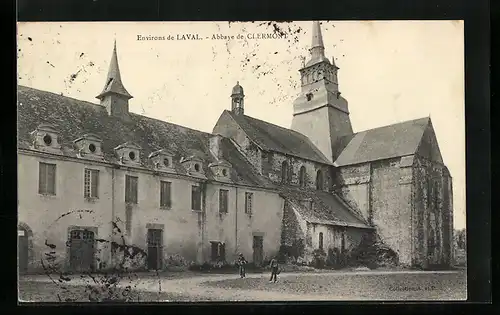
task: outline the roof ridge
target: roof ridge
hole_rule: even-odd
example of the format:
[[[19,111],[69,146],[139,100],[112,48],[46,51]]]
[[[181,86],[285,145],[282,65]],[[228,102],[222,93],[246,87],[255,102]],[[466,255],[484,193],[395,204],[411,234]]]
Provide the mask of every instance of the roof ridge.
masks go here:
[[[369,129],[362,130],[355,133],[352,133],[355,135],[359,133],[381,129],[395,126],[411,122],[413,122],[426,119],[430,119],[430,117],[429,116],[425,116],[423,117],[417,118],[403,121],[395,123],[377,127]]]
[[[51,91],[43,90],[36,88],[28,86],[18,84],[18,88],[17,91],[19,94],[19,87],[36,91],[40,92],[54,95],[60,97],[62,97],[79,102],[84,103],[88,105],[97,106],[103,108],[105,107],[103,105],[84,100],[79,99],[72,97],[56,93]]]

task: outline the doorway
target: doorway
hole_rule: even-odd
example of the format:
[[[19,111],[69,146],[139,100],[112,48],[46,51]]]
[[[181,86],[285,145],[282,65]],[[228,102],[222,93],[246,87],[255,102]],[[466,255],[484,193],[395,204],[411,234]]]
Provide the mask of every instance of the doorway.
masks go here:
[[[92,271],[94,268],[95,240],[95,232],[84,229],[78,230],[72,230],[70,233],[70,256],[70,269],[77,272],[88,271]]]
[[[18,227],[18,259],[19,273],[24,273],[27,271],[28,267],[28,257],[29,250],[28,235],[28,231],[22,227]]]
[[[261,266],[263,261],[263,236],[254,235],[253,238],[253,261],[256,266]]]
[[[163,238],[162,237],[163,231],[160,229],[148,229],[147,241],[148,245],[147,262],[147,266],[149,270],[158,270],[162,269],[162,257],[163,259],[162,250],[162,242]]]

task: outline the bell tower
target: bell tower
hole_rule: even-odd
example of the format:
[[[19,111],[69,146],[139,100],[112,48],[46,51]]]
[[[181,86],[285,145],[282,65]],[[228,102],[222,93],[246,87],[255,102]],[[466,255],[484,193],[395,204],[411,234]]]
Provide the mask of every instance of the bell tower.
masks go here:
[[[323,40],[319,21],[313,22],[312,43],[310,50],[311,57],[307,63],[299,70],[301,77],[301,90],[300,94],[293,104],[293,117],[291,129],[307,136],[333,164],[336,157],[333,157],[333,147],[338,138],[353,133],[350,120],[347,101],[342,97],[339,88],[337,75],[339,68],[336,66],[333,57],[331,62],[325,56]]]
[[[239,81],[237,81],[236,85],[233,87],[231,97],[231,106],[232,112],[233,112],[237,115],[244,115],[244,92],[242,86],[239,85]]]
[[[129,100],[134,97],[128,93],[122,82],[118,61],[116,45],[116,39],[115,41],[112,56],[105,85],[101,93],[96,98],[100,100],[101,105],[105,106],[109,115],[125,120],[129,120]]]

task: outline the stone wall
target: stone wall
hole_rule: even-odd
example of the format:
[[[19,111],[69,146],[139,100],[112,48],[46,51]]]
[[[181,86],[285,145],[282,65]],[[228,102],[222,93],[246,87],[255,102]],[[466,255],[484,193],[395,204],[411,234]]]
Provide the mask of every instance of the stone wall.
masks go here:
[[[398,254],[400,263],[404,265],[411,265],[411,185],[403,184],[404,180],[403,174],[400,165],[400,158],[373,162],[371,165],[372,172],[371,181],[371,199],[373,219],[372,222],[376,229],[382,241],[386,244]]]
[[[416,162],[416,167],[414,171],[415,188],[414,205],[414,211],[416,219],[415,248],[417,249],[415,255],[415,264],[426,268],[430,268],[435,265],[450,265],[452,261],[453,218],[451,178],[445,166],[439,163],[433,162],[421,157],[417,157]]]
[[[118,168],[108,164],[92,161],[72,159],[55,159],[49,156],[35,154],[18,154],[18,180],[20,188],[18,214],[20,227],[29,232],[29,270],[40,270],[40,260],[50,253],[52,264],[59,264],[61,269],[68,267],[68,233],[75,228],[82,228],[95,232],[95,238],[102,241],[96,242],[95,265],[111,267],[120,257],[111,258],[110,243],[124,244],[148,252],[147,236],[148,228],[162,229],[162,247],[164,260],[173,256],[183,257],[184,261],[202,263],[210,259],[210,241],[226,242],[226,260],[230,262],[235,259],[238,251],[242,251],[251,262],[254,233],[264,236],[264,255],[269,258],[279,251],[283,210],[283,201],[278,193],[253,187],[242,187],[214,182],[206,184],[195,178],[162,173],[158,174],[135,168],[126,167]],[[56,195],[39,195],[38,190],[38,162],[56,163]],[[84,168],[99,169],[99,198],[91,200],[84,199]],[[138,204],[126,204],[125,199],[125,175],[138,176]],[[171,207],[164,209],[160,207],[160,180],[171,182]],[[202,186],[202,211],[191,210],[191,189],[197,185]],[[228,214],[219,213],[219,189],[228,189]],[[245,192],[253,193],[252,213],[245,213]],[[113,234],[113,222],[117,228]]]
[[[262,174],[267,177],[277,184],[282,182],[281,181],[282,164],[285,160],[288,164],[291,175],[290,185],[299,186],[299,176],[301,167],[305,166],[305,187],[309,189],[316,189],[316,179],[318,170],[321,170],[323,177],[323,186],[325,191],[329,190],[332,184],[330,166],[299,158],[278,153],[267,153],[267,159],[263,163],[263,169],[266,173]]]

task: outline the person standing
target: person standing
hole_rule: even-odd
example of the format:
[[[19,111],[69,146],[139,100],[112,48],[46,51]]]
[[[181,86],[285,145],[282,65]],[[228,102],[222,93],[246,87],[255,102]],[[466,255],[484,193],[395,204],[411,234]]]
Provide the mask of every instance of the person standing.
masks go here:
[[[247,262],[242,253],[240,253],[238,259],[239,271],[241,279],[246,277],[245,271],[245,266]]]
[[[270,263],[271,271],[271,277],[269,281],[269,282],[273,282],[276,283],[277,281],[278,267],[278,262],[276,258],[273,258]]]

